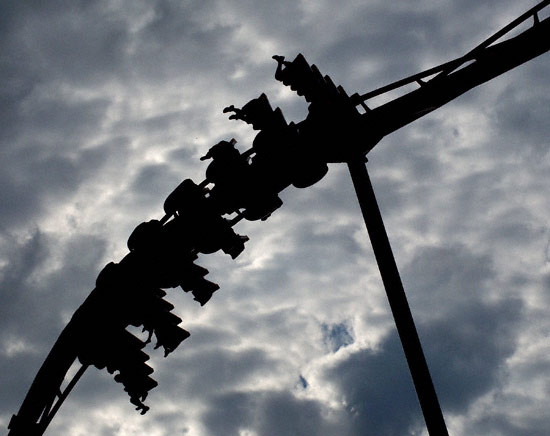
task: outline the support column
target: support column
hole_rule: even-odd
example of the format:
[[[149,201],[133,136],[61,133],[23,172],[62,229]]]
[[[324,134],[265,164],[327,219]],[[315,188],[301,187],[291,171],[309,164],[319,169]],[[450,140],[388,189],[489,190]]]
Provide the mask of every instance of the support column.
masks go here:
[[[448,432],[421,345],[388,238],[365,163],[365,157],[348,163],[348,166],[377,262],[398,332],[423,414],[427,427],[430,436],[448,436]]]

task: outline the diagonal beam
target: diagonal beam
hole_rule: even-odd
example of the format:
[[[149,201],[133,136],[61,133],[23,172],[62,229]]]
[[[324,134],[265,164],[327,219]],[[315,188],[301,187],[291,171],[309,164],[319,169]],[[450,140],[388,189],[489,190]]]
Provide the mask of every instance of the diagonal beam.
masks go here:
[[[371,242],[394,319],[426,424],[430,436],[448,436],[448,432],[417,332],[415,325],[399,274],[369,176],[363,158],[348,162],[348,166],[364,220]]]
[[[535,24],[540,24],[538,17],[538,12],[550,5],[550,0],[544,0],[517,18],[481,43],[464,55],[460,57],[399,80],[361,95],[353,95],[354,103],[359,104],[367,100],[399,88],[405,85],[416,82],[421,79],[431,76],[438,73],[445,75],[456,69],[467,62],[474,59],[485,49],[531,17],[533,17]]]
[[[362,135],[365,144],[360,144],[359,152],[366,154],[384,137],[446,104],[470,90],[545,53],[550,50],[550,17],[541,21],[518,35],[480,50],[473,62],[447,74],[441,74],[428,81],[421,87],[371,110],[361,116],[364,129],[369,135]]]

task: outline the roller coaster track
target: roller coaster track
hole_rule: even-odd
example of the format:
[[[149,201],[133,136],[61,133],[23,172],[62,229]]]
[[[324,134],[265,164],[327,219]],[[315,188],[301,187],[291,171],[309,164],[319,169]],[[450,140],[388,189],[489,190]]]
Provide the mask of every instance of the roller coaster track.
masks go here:
[[[338,87],[339,98],[344,106],[346,117],[338,117],[335,123],[319,130],[314,115],[294,125],[314,142],[322,138],[328,143],[333,137],[341,147],[320,147],[312,159],[315,163],[346,162],[352,168],[365,161],[365,156],[382,138],[449,102],[469,90],[502,74],[550,50],[550,18],[539,19],[539,12],[550,4],[549,0],[538,4],[463,56],[362,95],[356,94],[349,97],[342,88]],[[105,313],[103,309],[117,291],[107,279],[98,279],[97,286],[73,316],[60,335],[37,374],[18,412],[10,421],[8,436],[38,436],[42,435],[72,389],[91,363],[82,357],[84,344],[82,337],[92,316],[107,316],[116,317],[116,313]],[[144,281],[155,287],[162,287],[150,276],[158,273],[158,269],[149,270],[141,267],[154,259],[159,254],[134,248],[118,265],[125,287],[138,287]],[[246,208],[238,210],[232,218],[222,218],[225,208],[219,203],[227,201],[227,196],[243,194],[232,191],[222,191],[226,197],[213,195],[212,180],[208,178],[197,186],[210,210],[218,211],[218,218],[223,219],[229,228],[242,219],[265,219],[269,215],[248,217]],[[369,107],[368,100],[402,87],[417,82],[418,88],[375,108]],[[177,231],[181,213],[175,208],[167,207],[165,202],[165,216],[158,221],[162,232]],[[193,260],[198,252],[210,252],[197,246],[188,246],[184,257]],[[533,24],[515,36],[504,39],[512,30],[531,19]],[[265,182],[278,193],[291,184],[287,180],[279,183]],[[77,359],[83,363],[71,380],[66,380],[68,372]],[[261,156],[261,152],[253,148],[241,155],[250,163],[250,156]],[[235,258],[244,246],[235,252],[231,246],[224,250]],[[143,414],[147,409],[141,401],[133,399]],[[433,427],[429,435],[446,434],[446,429],[437,432]],[[261,159],[252,158],[250,166],[260,165]],[[238,236],[237,240],[244,244],[245,238]],[[203,304],[209,299],[196,298]],[[171,247],[173,253],[179,247]],[[326,82],[332,83],[326,75]]]

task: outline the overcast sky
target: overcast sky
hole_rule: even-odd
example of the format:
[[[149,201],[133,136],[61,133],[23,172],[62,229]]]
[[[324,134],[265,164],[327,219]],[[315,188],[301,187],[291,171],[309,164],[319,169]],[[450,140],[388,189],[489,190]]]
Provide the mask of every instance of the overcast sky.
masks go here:
[[[18,409],[40,365],[72,314],[93,288],[96,276],[106,263],[119,260],[127,253],[126,239],[139,222],[162,217],[163,200],[184,177],[202,181],[207,164],[198,159],[218,140],[236,138],[241,151],[250,147],[255,133],[246,124],[228,120],[222,109],[232,103],[239,107],[264,91],[289,120],[301,121],[307,113],[306,103],[274,79],[274,53],[292,58],[299,52],[349,91],[362,93],[461,55],[536,3],[532,0],[373,0],[359,1],[133,0],[37,1],[3,0],[0,19],[0,434]],[[309,189],[290,188],[282,193],[284,204],[267,222],[240,223],[235,230],[250,237],[243,254],[234,261],[225,254],[201,256],[198,263],[211,269],[208,278],[222,287],[203,308],[177,288],[168,294],[191,337],[167,358],[149,348],[158,384],[146,401],[152,410],[140,417],[113,376],[91,367],[54,420],[46,435],[129,436],[421,435],[426,432],[346,166],[332,165],[326,178]],[[550,430],[550,117],[550,57],[545,55],[480,87],[387,138],[369,154],[369,170],[451,435],[546,435]]]

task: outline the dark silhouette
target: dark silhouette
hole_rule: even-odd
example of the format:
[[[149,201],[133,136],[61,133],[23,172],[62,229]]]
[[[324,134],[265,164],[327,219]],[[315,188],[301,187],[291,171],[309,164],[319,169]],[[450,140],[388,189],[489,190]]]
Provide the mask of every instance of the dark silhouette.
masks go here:
[[[527,12],[464,56],[363,95],[349,95],[300,54],[291,62],[280,56],[273,57],[277,62],[275,77],[310,102],[306,119],[298,123],[287,123],[280,109],[273,109],[266,95],[262,94],[239,109],[231,106],[224,109],[231,119],[244,121],[259,131],[250,149],[240,153],[234,139],[217,143],[200,160],[210,160],[204,181],[198,184],[189,179],[183,180],[164,201],[165,217],[139,224],[128,239],[129,253],[118,263],[108,263],[97,277],[96,286],[62,332],[38,373],[18,413],[9,423],[9,436],[40,436],[86,368],[91,365],[109,371],[130,396],[130,401],[143,414],[149,409],[144,403],[149,391],[157,385],[144,348],[155,337],[155,348],[163,348],[165,356],[174,351],[190,334],[178,325],[183,321],[172,313],[173,305],[164,299],[166,293],[163,289],[180,287],[203,306],[220,287],[205,278],[209,271],[195,263],[199,255],[222,251],[235,259],[244,249],[248,237],[235,233],[231,227],[240,220],[265,220],[283,204],[278,194],[291,185],[300,188],[308,187],[322,179],[328,171],[328,163],[347,162],[353,180],[430,435],[446,435],[447,431],[414,325],[364,163],[366,154],[386,135],[432,111],[467,91],[549,50],[550,46],[550,19],[539,20],[537,12],[549,4],[547,0]],[[365,105],[367,99],[412,82],[420,83],[418,89],[374,109]],[[500,38],[521,23],[534,17],[533,27],[503,42],[496,43]],[[68,370],[76,359],[83,365],[62,393],[60,389]],[[126,330],[129,325],[143,328],[149,335],[144,342]]]

